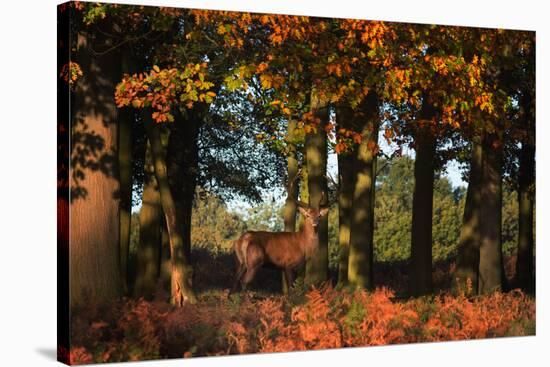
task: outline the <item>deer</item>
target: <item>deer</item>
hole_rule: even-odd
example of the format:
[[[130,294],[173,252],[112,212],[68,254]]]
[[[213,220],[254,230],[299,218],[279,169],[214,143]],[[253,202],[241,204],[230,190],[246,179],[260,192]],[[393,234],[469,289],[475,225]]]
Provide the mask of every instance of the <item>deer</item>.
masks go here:
[[[321,218],[327,215],[330,206],[325,202],[325,194],[323,190],[320,200],[315,207],[303,202],[298,199],[294,199],[299,211],[304,218],[304,222],[299,231],[293,232],[248,231],[241,235],[233,244],[233,250],[236,257],[237,267],[233,286],[229,293],[235,293],[240,283],[242,290],[246,290],[247,286],[254,278],[259,268],[266,264],[270,264],[277,268],[284,270],[286,277],[287,289],[290,290],[294,281],[294,270],[300,266],[316,252],[319,246],[318,228]],[[292,197],[291,193],[294,179],[287,188],[288,194]]]

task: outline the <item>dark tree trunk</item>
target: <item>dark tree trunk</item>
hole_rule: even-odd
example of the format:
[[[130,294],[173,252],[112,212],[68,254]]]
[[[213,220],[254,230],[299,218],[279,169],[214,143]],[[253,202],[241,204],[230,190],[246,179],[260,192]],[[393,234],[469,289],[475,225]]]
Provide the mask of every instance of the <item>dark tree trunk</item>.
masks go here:
[[[480,135],[475,135],[472,140],[472,150],[470,164],[469,180],[463,217],[463,222],[459,239],[457,264],[453,279],[452,287],[457,293],[462,292],[469,294],[477,294],[478,290],[479,248],[481,240],[480,230],[481,220],[479,208],[481,204],[481,188],[483,152]]]
[[[196,297],[192,288],[192,282],[193,270],[188,261],[184,248],[184,241],[180,221],[178,220],[176,206],[170,187],[167,173],[166,158],[163,152],[160,131],[160,127],[155,124],[148,118],[146,122],[146,129],[152,149],[155,173],[159,187],[161,204],[164,214],[167,227],[170,244],[171,264],[171,303],[177,306],[182,306],[185,302],[196,303]]]
[[[301,201],[305,203],[309,203],[308,177],[308,173],[307,164],[301,167],[301,173],[299,178],[300,182],[299,189],[299,193],[298,195]],[[306,264],[303,266],[299,266],[296,270],[296,274],[295,280],[302,284],[305,284],[306,270]],[[297,219],[296,227],[299,228],[304,224],[304,219],[302,215],[298,215],[296,221]]]
[[[288,185],[297,180],[298,168],[298,161],[296,147],[295,137],[296,121],[291,119],[288,123],[288,142],[287,165],[287,175]],[[294,183],[292,186],[292,192],[288,193],[284,208],[284,230],[288,232],[295,232],[296,222],[296,215],[297,207],[296,202],[298,194],[298,186]],[[282,272],[282,288],[283,294],[287,294],[289,290],[287,286],[287,281],[284,269]]]
[[[482,141],[483,153],[483,176],[481,187],[481,205],[480,209],[481,225],[481,235],[479,265],[478,286],[480,295],[503,290],[505,277],[503,270],[502,247],[502,193],[503,135],[501,130],[499,132],[490,134],[486,132]]]
[[[532,102],[530,96],[524,100],[525,125],[526,127],[525,135],[522,140],[520,156],[518,184],[519,218],[518,249],[516,269],[516,275],[517,285],[525,291],[531,293],[535,290],[533,255],[534,239],[534,210],[535,188],[535,145],[536,137],[535,133],[534,112],[532,108]]]
[[[161,250],[160,263],[159,267],[160,269],[160,273],[159,278],[163,289],[169,292],[171,285],[171,266],[170,245],[168,233],[165,221],[163,219],[162,223],[161,240]]]
[[[119,137],[119,151],[118,158],[120,177],[120,262],[121,280],[124,293],[128,292],[128,265],[129,251],[131,220],[132,192],[132,131],[134,116],[133,111],[127,108],[118,111],[119,116],[118,121],[119,129],[118,133]]]
[[[379,105],[378,96],[374,93],[369,93],[357,117],[362,136],[362,140],[358,148],[355,163],[355,184],[353,198],[348,269],[348,281],[351,286],[369,289],[373,289],[373,252],[375,181],[376,154],[375,150],[377,146],[379,123]]]
[[[198,136],[199,122],[201,115],[199,110],[201,106],[195,106],[193,110],[189,110],[184,114],[179,111],[174,112],[175,120],[171,128],[170,137],[168,141],[168,154],[166,160],[169,180],[180,222],[184,249],[187,258],[191,260],[191,226],[193,201],[195,192],[198,172]]]
[[[134,289],[134,296],[150,298],[155,292],[159,271],[159,267],[161,244],[161,235],[162,213],[159,188],[156,180],[150,143],[147,144],[144,167],[144,181],[143,188],[142,205],[139,216],[140,226],[140,236],[137,251],[137,260],[136,279]]]
[[[305,148],[308,176],[309,205],[318,209],[322,193],[328,194],[327,189],[326,169],[327,163],[327,138],[325,127],[329,119],[327,102],[313,89],[311,93],[311,110],[315,118],[319,118],[319,124],[314,132],[307,133],[305,139]],[[319,239],[319,247],[315,254],[307,261],[306,266],[305,284],[318,284],[328,279],[328,216],[324,216],[320,221],[317,228]]]
[[[338,279],[337,283],[340,287],[348,285],[348,268],[351,223],[354,180],[354,156],[356,152],[355,148],[349,151],[338,154],[338,173],[339,185],[338,196],[339,218],[339,247],[338,270]],[[349,129],[351,124],[352,112],[349,108],[342,107],[337,110],[336,115],[337,129],[342,128]]]
[[[115,82],[120,79],[120,66],[119,59],[115,53],[110,52],[98,57],[92,50],[97,48],[99,42],[103,48],[112,44],[98,33],[92,37],[88,34],[80,33],[77,38],[78,62],[82,68],[83,76],[77,83],[74,99],[71,133],[72,137],[70,183],[71,202],[70,207],[71,224],[69,256],[71,305],[92,301],[111,301],[117,299],[121,294],[119,233],[120,221],[118,162],[117,111],[114,99]]]
[[[418,127],[415,138],[416,153],[414,171],[415,183],[413,197],[411,240],[410,291],[413,296],[421,296],[432,292],[432,226],[433,200],[436,141],[430,125]],[[421,119],[432,121],[433,115],[432,107],[424,105],[422,112]]]
[[[433,135],[428,131],[424,131],[419,133],[416,137],[417,146],[414,172],[415,178],[415,183],[413,197],[413,203],[411,243],[411,268],[410,272],[411,288],[412,295],[418,296],[430,293],[432,290],[432,223],[433,201],[434,177],[435,141]]]

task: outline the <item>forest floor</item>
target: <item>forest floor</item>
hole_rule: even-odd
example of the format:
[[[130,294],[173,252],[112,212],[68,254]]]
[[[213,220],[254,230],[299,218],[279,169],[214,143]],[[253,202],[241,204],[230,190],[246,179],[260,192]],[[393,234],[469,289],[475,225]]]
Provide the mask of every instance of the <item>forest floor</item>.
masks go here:
[[[434,272],[435,295],[409,299],[406,293],[406,263],[375,264],[374,278],[377,288],[374,292],[337,290],[329,283],[319,288],[307,289],[298,282],[288,297],[281,295],[281,272],[274,269],[261,269],[249,290],[230,295],[228,291],[233,278],[234,260],[230,254],[221,254],[215,257],[204,251],[195,251],[192,256],[195,267],[194,283],[198,296],[198,303],[175,309],[167,303],[168,293],[160,289],[152,300],[126,298],[113,304],[90,304],[74,310],[71,315],[71,350],[65,353],[73,364],[201,356],[319,349],[497,337],[535,335],[535,298],[516,290],[484,296],[470,297],[446,293],[451,281],[452,261],[436,264]],[[506,258],[507,275],[512,278],[515,258]]]

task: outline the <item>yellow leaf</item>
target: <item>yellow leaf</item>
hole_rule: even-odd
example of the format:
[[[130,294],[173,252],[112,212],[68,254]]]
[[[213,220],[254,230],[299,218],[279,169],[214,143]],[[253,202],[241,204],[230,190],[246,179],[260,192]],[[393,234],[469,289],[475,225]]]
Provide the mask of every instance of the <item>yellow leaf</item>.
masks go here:
[[[160,68],[156,65],[154,65],[153,68],[154,71],[158,73],[160,72]]]

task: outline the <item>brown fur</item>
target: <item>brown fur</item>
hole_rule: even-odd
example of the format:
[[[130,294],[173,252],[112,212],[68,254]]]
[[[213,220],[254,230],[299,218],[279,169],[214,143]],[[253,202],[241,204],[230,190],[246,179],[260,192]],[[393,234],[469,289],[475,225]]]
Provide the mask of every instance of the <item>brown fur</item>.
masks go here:
[[[285,270],[288,289],[292,286],[293,270],[299,266],[317,250],[319,243],[318,235],[315,228],[321,217],[327,214],[328,209],[300,208],[300,211],[305,218],[304,226],[297,232],[282,232],[250,231],[245,233],[235,241],[233,247],[237,260],[237,271],[232,291],[236,291],[240,282],[244,290],[254,277],[257,271],[266,262]]]

